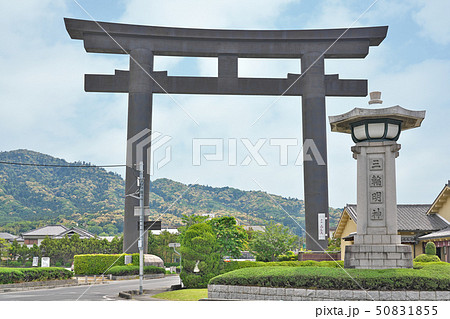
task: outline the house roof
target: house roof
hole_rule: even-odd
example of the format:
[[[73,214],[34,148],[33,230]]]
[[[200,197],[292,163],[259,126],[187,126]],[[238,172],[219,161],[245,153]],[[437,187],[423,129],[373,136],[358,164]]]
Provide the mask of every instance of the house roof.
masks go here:
[[[398,231],[435,231],[448,227],[449,223],[439,216],[434,214],[427,214],[427,213],[431,205],[417,204],[399,204],[397,207],[397,212]],[[341,235],[345,225],[349,218],[353,219],[357,224],[357,205],[349,204],[345,208],[343,213],[341,216],[335,235],[336,237]]]
[[[430,239],[443,238],[450,237],[450,226],[448,227],[447,227],[438,231],[422,236],[421,236],[417,239],[422,240],[426,240]]]
[[[446,184],[431,206],[428,211],[427,214],[431,214],[439,212],[439,210],[444,204],[450,196],[450,179],[447,184]]]
[[[244,229],[248,231],[249,230],[254,231],[258,231],[265,232],[265,226],[243,226]]]
[[[32,237],[36,236],[39,237],[43,237],[47,236],[51,237],[56,236],[68,230],[68,228],[62,225],[49,225],[42,227],[22,234],[22,236]]]
[[[83,229],[75,227],[73,227],[59,234],[52,238],[58,239],[62,238],[67,235],[71,233],[76,233],[80,235],[80,238],[91,238],[95,237],[95,235]]]
[[[13,240],[18,238],[18,236],[13,235],[9,233],[1,232],[0,233],[0,238],[2,238],[6,240],[9,240],[13,241]]]

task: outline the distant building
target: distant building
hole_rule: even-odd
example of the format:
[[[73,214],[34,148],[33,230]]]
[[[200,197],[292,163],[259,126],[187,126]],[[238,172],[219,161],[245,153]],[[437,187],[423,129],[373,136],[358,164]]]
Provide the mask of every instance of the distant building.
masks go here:
[[[23,242],[23,239],[21,237],[13,235],[9,233],[3,233],[5,232],[1,233],[0,234],[0,238],[5,239],[8,243],[12,243],[15,239],[18,242]]]
[[[161,230],[151,230],[151,233],[154,235],[159,235],[162,233],[160,232],[166,231],[172,234],[179,234],[179,232],[177,228],[161,228]]]
[[[87,239],[95,237],[95,235],[87,231],[80,228],[75,227],[69,228],[65,226],[61,225],[49,225],[22,234],[22,237],[26,246],[31,247],[35,244],[39,246],[43,240],[47,237],[54,239],[61,239],[68,235],[69,238],[75,234],[79,235],[81,239]]]
[[[265,226],[243,226],[244,230],[249,231],[258,231],[265,232]]]

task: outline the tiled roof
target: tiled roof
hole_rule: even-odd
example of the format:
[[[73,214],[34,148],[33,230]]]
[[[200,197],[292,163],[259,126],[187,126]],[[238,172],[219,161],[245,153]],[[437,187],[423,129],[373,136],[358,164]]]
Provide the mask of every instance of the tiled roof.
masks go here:
[[[72,232],[77,233],[80,237],[81,238],[90,238],[95,237],[95,235],[83,229],[75,227],[72,227],[54,237],[55,239],[59,239],[64,237],[65,235],[70,233]]]
[[[435,214],[426,214],[429,209],[431,205],[413,204],[398,204],[397,207],[398,214],[397,212],[398,231],[414,231],[418,230],[425,231],[434,231],[439,230],[450,225],[439,216]],[[356,205],[347,205],[347,211],[352,219],[357,223]]]
[[[243,227],[245,230],[258,231],[265,232],[265,226],[243,226]]]
[[[10,240],[12,241],[17,238],[19,237],[14,235],[13,235],[9,233],[7,233],[1,232],[0,234],[0,238],[2,238],[6,240]]]
[[[435,232],[419,237],[418,239],[421,240],[431,239],[440,238],[450,237],[450,226],[448,227]]]
[[[22,234],[22,236],[47,236],[51,237],[56,236],[68,230],[68,228],[62,225],[49,225]]]

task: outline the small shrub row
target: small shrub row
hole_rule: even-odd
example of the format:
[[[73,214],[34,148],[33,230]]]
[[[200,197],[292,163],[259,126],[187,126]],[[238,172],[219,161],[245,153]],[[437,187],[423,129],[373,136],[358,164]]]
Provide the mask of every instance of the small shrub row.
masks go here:
[[[38,281],[55,280],[59,280],[68,279],[72,278],[73,274],[72,272],[63,268],[50,267],[48,268],[0,268],[0,284],[6,284],[24,282]]]
[[[240,269],[217,276],[210,280],[210,284],[236,285],[243,286],[277,287],[296,288],[325,289],[339,289],[359,290],[362,288],[366,290],[423,290],[427,291],[438,290],[450,290],[450,264],[442,262],[437,263],[422,263],[416,265],[416,269],[386,269],[382,270],[362,269],[346,269],[346,273],[339,268],[321,267],[257,267]]]
[[[437,256],[435,255],[421,254],[414,258],[414,262],[440,262],[440,258]]]
[[[281,266],[288,267],[312,267],[310,266],[319,267],[326,267],[339,268],[343,267],[343,261],[340,260],[336,261],[323,261],[319,262],[310,260],[304,261],[289,261],[269,262],[247,261],[234,261],[226,262],[224,269],[224,272],[227,272],[239,269],[253,267]]]
[[[125,266],[125,254],[88,254],[84,255],[74,255],[74,271],[76,275],[97,275],[104,274],[110,267],[119,266]],[[132,254],[132,265],[139,265],[139,254],[135,253],[137,254]]]
[[[125,266],[115,266],[110,268],[106,273],[106,274],[110,274],[114,276],[122,276],[139,275],[139,266],[132,265],[132,266],[127,265]],[[151,266],[144,266],[144,274],[163,274],[165,273],[165,269],[161,267]]]

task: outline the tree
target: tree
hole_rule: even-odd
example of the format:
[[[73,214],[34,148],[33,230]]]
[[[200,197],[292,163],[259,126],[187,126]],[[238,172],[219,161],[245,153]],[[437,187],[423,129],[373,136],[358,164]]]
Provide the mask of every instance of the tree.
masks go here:
[[[189,215],[182,214],[182,221],[185,225],[178,228],[178,229],[181,235],[182,234],[192,225],[204,222],[208,219],[208,216],[203,216],[191,214]]]
[[[177,256],[174,252],[173,248],[169,247],[169,243],[178,242],[179,238],[179,234],[173,234],[166,230],[164,230],[158,235],[153,235],[150,231],[148,238],[149,243],[148,248],[149,253],[156,255],[162,258],[165,263],[172,263]]]
[[[242,227],[237,225],[235,217],[225,216],[224,217],[214,218],[206,222],[211,225],[212,229],[216,236],[217,242],[221,256],[231,256],[235,258],[239,257],[247,244],[248,238],[246,231]]]
[[[180,249],[182,256],[182,271],[180,276],[184,284],[187,288],[205,288],[207,285],[210,279],[218,275],[222,269],[223,261],[218,251],[218,247],[216,237],[210,225],[203,223],[199,223],[191,226],[186,230],[182,240]]]
[[[8,258],[9,252],[9,248],[11,244],[6,241],[5,239],[1,238],[0,239],[0,262],[4,261],[3,260]]]
[[[284,254],[292,248],[294,243],[297,239],[297,237],[291,233],[290,229],[282,225],[271,222],[265,229],[265,232],[258,231],[253,233],[252,239],[249,244],[250,251],[255,255],[257,260],[262,261],[275,261],[279,255]]]

